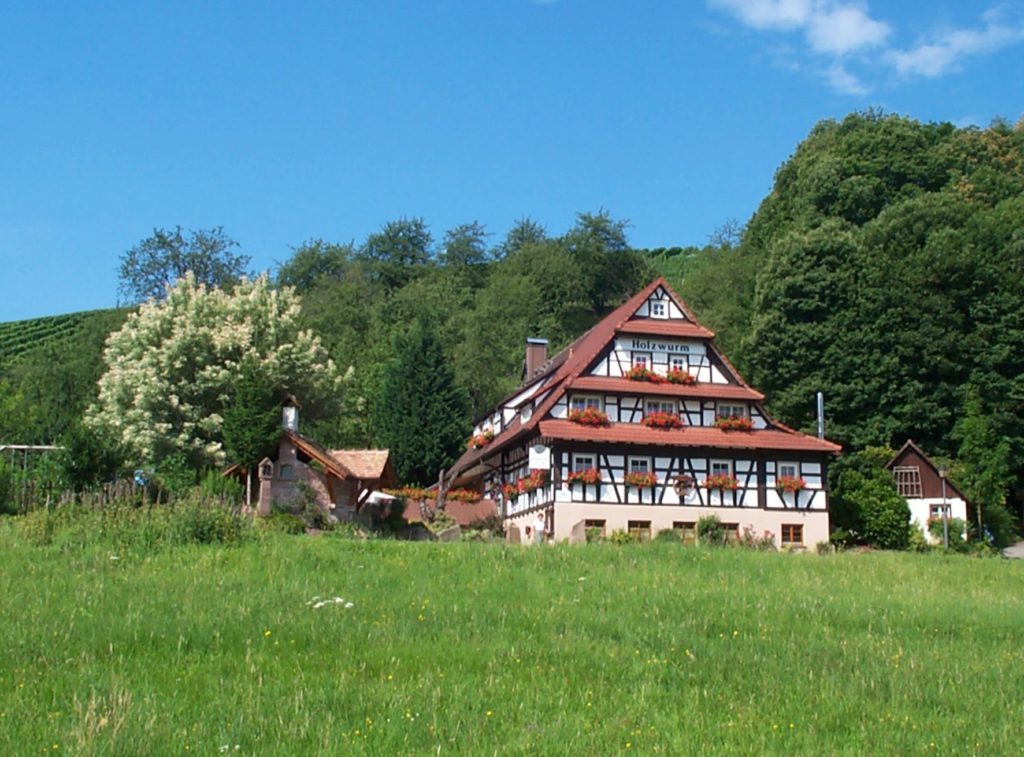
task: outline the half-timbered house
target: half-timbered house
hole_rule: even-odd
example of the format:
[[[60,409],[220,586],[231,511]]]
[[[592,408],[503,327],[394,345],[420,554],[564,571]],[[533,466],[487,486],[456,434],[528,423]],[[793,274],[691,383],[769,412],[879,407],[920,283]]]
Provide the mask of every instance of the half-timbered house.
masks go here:
[[[664,279],[655,280],[558,354],[548,360],[544,340],[529,340],[524,384],[477,423],[467,449],[450,471],[455,484],[477,487],[500,501],[503,518],[524,528],[543,512],[549,533],[557,540],[581,529],[626,530],[643,539],[667,528],[691,532],[702,515],[717,515],[728,530],[771,534],[777,545],[812,545],[829,537],[825,473],[828,459],[840,450],[837,444],[792,430],[770,417],[763,407],[764,396],[747,384],[713,342],[714,333],[702,326]]]

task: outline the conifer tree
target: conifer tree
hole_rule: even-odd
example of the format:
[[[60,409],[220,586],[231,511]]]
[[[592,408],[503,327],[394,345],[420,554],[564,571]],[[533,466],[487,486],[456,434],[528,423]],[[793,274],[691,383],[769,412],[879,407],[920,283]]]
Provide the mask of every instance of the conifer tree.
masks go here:
[[[407,333],[396,336],[392,360],[385,366],[373,400],[376,444],[390,449],[399,482],[429,484],[436,480],[440,470],[451,464],[460,450],[468,432],[466,421],[467,405],[465,394],[457,385],[452,367],[430,325],[420,318]]]

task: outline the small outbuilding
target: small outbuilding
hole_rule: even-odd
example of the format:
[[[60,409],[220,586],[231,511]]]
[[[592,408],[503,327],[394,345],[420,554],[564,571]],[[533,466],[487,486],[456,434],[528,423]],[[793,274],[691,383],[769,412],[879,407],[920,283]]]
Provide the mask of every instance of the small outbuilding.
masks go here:
[[[967,524],[967,500],[957,487],[949,480],[944,469],[940,469],[912,440],[908,440],[885,466],[891,472],[900,496],[904,497],[909,505],[911,522],[916,524],[930,542],[942,541],[929,533],[929,523],[943,520],[944,514],[951,520],[958,519]]]

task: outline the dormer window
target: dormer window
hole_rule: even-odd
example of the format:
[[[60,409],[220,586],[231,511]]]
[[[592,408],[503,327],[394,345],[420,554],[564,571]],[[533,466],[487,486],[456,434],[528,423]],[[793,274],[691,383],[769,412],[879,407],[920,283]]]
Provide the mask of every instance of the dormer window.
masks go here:
[[[575,395],[570,398],[569,407],[570,410],[578,410],[582,411],[591,408],[598,410],[603,410],[601,397],[596,395]]]
[[[747,409],[746,405],[740,404],[734,404],[718,403],[717,408],[717,416],[724,418],[747,418]]]
[[[650,310],[652,318],[664,319],[668,317],[668,309],[665,300],[652,300],[650,304]]]
[[[632,352],[632,367],[637,368],[645,368],[650,369],[652,364],[652,357],[651,353]]]

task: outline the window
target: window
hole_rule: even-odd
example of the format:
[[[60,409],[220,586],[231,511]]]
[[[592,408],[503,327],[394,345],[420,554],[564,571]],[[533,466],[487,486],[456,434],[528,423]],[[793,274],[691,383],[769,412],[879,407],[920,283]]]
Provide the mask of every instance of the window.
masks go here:
[[[645,405],[645,413],[649,414],[657,412],[662,412],[675,415],[677,412],[677,405],[675,400],[657,399],[647,399]]]
[[[632,355],[632,364],[633,368],[640,367],[651,369],[652,357],[650,353],[642,353],[634,352]]]
[[[672,528],[677,531],[688,532],[696,532],[696,523],[687,521],[673,521]]]
[[[603,532],[606,526],[606,519],[585,519],[584,525],[586,529],[590,529],[595,528],[599,529]]]
[[[794,479],[798,477],[798,465],[795,463],[779,463],[778,466],[777,478],[792,478]]]
[[[943,509],[944,509],[942,504],[930,504],[930,518],[937,519],[943,519]],[[947,502],[946,509],[949,509],[949,506]]]
[[[569,407],[572,410],[585,410],[589,408],[593,408],[599,410],[603,410],[601,397],[594,395],[575,395],[571,397]]]
[[[722,527],[724,531],[727,543],[735,543],[739,541],[739,523],[723,523]]]
[[[650,307],[651,317],[656,318],[667,318],[668,314],[667,306],[665,300],[652,300],[650,303]]]
[[[593,469],[596,467],[594,454],[573,454],[571,471],[579,471]]]
[[[630,457],[628,463],[628,472],[633,473],[648,473],[652,471],[651,462],[650,458],[640,457]]]
[[[892,471],[899,495],[906,498],[919,498],[923,496],[919,466],[895,466]]]
[[[717,408],[717,415],[721,417],[736,417],[745,418],[747,415],[747,409],[746,405],[740,404],[734,404],[718,403]]]
[[[732,476],[732,465],[730,461],[714,460],[710,464],[710,474],[713,476]]]
[[[669,359],[669,366],[670,370],[688,371],[689,363],[688,356],[678,355],[672,355]]]
[[[781,543],[784,545],[803,545],[803,524],[782,524],[781,529]]]
[[[651,535],[651,521],[635,521],[631,520],[627,522],[628,524],[628,532],[636,541],[650,541]]]
[[[286,464],[281,464],[279,474],[280,479],[285,480],[292,480],[294,477],[294,470],[292,465]]]

